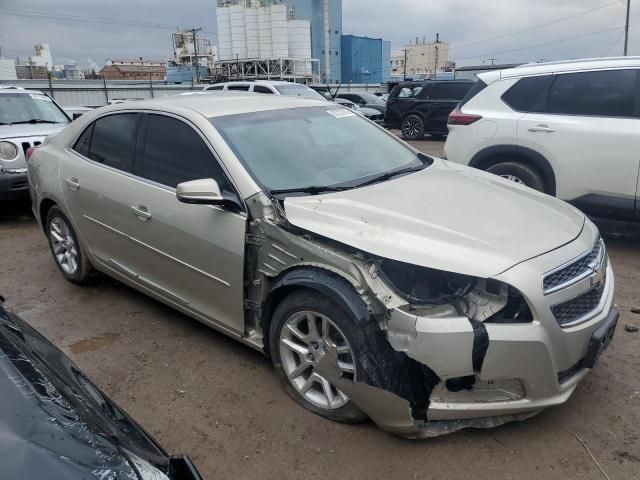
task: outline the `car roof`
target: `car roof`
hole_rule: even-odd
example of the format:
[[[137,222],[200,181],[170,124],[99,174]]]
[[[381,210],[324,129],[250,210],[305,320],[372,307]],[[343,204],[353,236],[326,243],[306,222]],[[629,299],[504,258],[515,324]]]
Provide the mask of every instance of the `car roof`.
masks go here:
[[[284,109],[320,106],[327,106],[328,101],[280,95],[266,95],[257,93],[241,92],[228,92],[219,91],[197,95],[178,95],[148,100],[122,103],[106,107],[109,111],[139,109],[169,111],[191,110],[207,118],[238,114]]]
[[[42,91],[32,90],[25,89],[21,87],[7,86],[0,86],[0,94],[6,93],[17,94],[15,93],[24,94],[37,94],[42,95],[43,93]]]
[[[512,68],[481,73],[477,75],[482,81],[488,84],[501,79],[515,78],[539,75],[579,71],[599,70],[617,68],[640,68],[640,57],[621,57],[593,58],[553,62],[541,63],[531,63]]]
[[[239,80],[235,81],[223,82],[210,85],[210,86],[219,85],[230,85],[239,84],[262,85],[268,85],[272,86],[285,85],[289,85],[308,86],[303,84],[293,82],[283,81],[259,80]]]

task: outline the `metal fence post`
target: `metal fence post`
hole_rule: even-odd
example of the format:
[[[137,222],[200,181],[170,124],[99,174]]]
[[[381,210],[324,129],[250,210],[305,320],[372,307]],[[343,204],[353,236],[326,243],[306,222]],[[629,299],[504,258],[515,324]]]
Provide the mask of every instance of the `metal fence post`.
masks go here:
[[[151,98],[154,98],[154,92],[153,88],[152,77],[150,73],[149,76],[149,84],[150,88]]]
[[[51,77],[51,72],[49,72],[47,73],[49,88],[50,96],[55,99],[55,97],[53,91]]]
[[[107,87],[105,75],[102,76],[104,92],[107,106],[109,103],[109,99]]]

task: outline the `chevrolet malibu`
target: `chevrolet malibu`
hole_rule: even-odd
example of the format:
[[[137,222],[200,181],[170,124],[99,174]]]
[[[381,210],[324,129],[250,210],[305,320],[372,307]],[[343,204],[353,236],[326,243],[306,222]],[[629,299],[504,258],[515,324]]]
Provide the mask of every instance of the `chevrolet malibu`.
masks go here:
[[[349,110],[327,102],[246,93],[205,96],[183,96],[115,105],[87,113],[36,149],[27,162],[34,212],[49,242],[57,267],[68,280],[82,285],[99,270],[268,355],[291,398],[307,409],[331,420],[353,423],[369,418],[385,430],[407,437],[429,437],[467,427],[489,427],[529,417],[548,407],[564,403],[595,364],[613,336],[618,316],[612,305],[614,278],[604,245],[595,226],[584,215],[566,203],[487,173],[425,156],[381,128]]]

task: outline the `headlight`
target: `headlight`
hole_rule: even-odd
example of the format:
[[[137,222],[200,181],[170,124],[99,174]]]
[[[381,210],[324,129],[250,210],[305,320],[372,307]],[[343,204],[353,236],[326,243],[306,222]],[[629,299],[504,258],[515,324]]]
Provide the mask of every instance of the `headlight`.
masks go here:
[[[10,142],[4,141],[0,143],[0,159],[5,160],[12,160],[16,158],[18,154],[18,150],[16,146]]]

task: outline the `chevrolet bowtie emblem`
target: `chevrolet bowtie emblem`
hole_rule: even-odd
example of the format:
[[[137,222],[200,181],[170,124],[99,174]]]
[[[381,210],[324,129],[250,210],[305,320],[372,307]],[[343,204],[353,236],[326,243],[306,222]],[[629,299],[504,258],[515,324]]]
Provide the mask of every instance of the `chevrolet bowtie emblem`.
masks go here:
[[[604,283],[605,278],[606,268],[604,264],[600,264],[599,266],[592,266],[588,267],[594,272],[590,275],[590,283],[592,287],[601,283]]]

